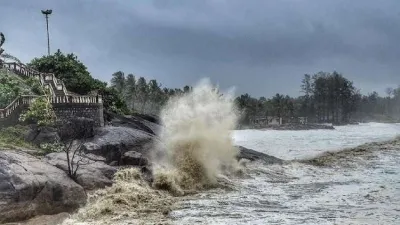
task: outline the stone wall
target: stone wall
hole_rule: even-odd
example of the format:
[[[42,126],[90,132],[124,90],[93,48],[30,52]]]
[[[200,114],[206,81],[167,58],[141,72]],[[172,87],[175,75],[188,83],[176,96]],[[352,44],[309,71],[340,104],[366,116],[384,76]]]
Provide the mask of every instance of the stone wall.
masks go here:
[[[64,121],[68,121],[73,118],[79,117],[83,117],[92,119],[95,121],[95,125],[98,126],[104,126],[103,108],[103,104],[99,103],[83,104],[73,104],[69,103],[71,104],[53,104],[53,108],[55,112],[58,119]]]
[[[64,121],[68,121],[73,118],[79,117],[83,117],[93,119],[96,126],[101,127],[99,126],[104,126],[103,107],[103,103],[95,103],[85,104],[79,103],[75,104],[69,103],[68,104],[62,103],[53,103],[52,105],[58,120]],[[28,108],[28,104],[20,104],[7,118],[0,118],[0,128],[5,127],[12,126],[18,124],[23,124],[19,120],[21,113]]]

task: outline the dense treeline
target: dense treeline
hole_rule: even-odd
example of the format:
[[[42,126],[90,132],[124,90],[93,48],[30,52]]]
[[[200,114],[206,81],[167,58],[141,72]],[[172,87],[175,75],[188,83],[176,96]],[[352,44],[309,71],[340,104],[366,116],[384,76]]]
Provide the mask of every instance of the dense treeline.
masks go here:
[[[247,94],[240,95],[236,100],[238,107],[243,111],[242,124],[250,124],[257,118],[271,116],[281,117],[287,121],[299,117],[308,117],[308,121],[313,122],[328,122],[336,124],[340,124],[352,122],[377,121],[382,121],[391,122],[400,120],[400,85],[397,89],[393,88],[387,88],[387,97],[381,97],[375,92],[365,96],[360,94],[360,92],[353,84],[353,83],[337,72],[329,73],[323,71],[313,75],[304,75],[301,86],[302,96],[294,98],[286,95],[277,94],[269,99],[262,97],[258,99],[254,98]]]
[[[164,87],[154,79],[148,81],[143,77],[136,77],[132,74],[128,74],[126,77],[123,72],[119,71],[112,75],[111,83],[111,87],[115,89],[125,102],[131,112],[146,114],[158,114],[162,107],[167,101],[171,96],[179,95],[190,91],[192,87],[186,86],[182,89],[177,88],[173,89]]]

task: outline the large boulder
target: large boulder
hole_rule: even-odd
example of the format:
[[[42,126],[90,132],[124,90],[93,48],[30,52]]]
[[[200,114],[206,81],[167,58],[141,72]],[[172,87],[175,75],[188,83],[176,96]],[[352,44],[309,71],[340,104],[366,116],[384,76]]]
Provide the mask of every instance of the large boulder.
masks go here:
[[[85,204],[87,197],[83,188],[67,176],[65,172],[30,155],[23,153],[12,151],[4,151],[0,150],[0,223],[22,220],[38,215],[50,214],[54,214],[62,212],[70,212]]]
[[[31,129],[27,132],[25,136],[25,140],[32,143],[36,145],[38,145],[46,143],[51,143],[58,142],[60,139],[56,129],[51,127],[43,127],[31,126]]]
[[[76,175],[76,182],[82,186],[86,190],[93,190],[106,187],[112,185],[112,180],[114,175],[117,171],[117,168],[107,165],[104,158],[96,156],[88,155],[83,154],[83,155],[76,154],[74,158],[74,166],[79,165]],[[62,170],[66,173],[68,173],[68,167],[66,154],[63,152],[59,153],[51,153],[45,156],[44,161]]]
[[[148,159],[141,154],[141,153],[134,151],[127,151],[129,152],[125,152],[122,157],[122,161],[123,165],[141,166],[145,166],[148,165]]]
[[[88,154],[92,154],[104,157],[107,163],[110,163],[114,161],[118,162],[118,165],[122,165],[122,157],[125,152],[131,151],[135,151],[140,153],[146,157],[150,154],[154,146],[154,142],[156,138],[156,136],[141,130],[124,127],[114,127],[107,126],[98,129],[98,133],[93,138],[89,139],[84,143],[82,147],[84,152]]]
[[[140,115],[142,114],[134,115],[130,115],[126,116],[120,115],[117,114],[112,112],[107,111],[105,112],[109,119],[109,125],[111,125],[117,127],[129,127],[129,128],[141,130],[147,133],[149,133],[155,135],[159,134],[161,127],[158,122],[160,121],[156,118],[151,116]]]

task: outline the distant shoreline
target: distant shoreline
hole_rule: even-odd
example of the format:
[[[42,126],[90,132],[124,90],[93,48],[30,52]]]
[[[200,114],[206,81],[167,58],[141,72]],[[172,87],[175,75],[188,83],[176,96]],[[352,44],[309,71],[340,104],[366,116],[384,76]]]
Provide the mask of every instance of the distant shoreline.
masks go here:
[[[321,129],[326,130],[333,130],[335,129],[334,126],[330,125],[322,124],[284,124],[282,125],[273,125],[258,127],[253,126],[243,127],[236,130],[240,130],[253,129],[258,130],[317,130]]]

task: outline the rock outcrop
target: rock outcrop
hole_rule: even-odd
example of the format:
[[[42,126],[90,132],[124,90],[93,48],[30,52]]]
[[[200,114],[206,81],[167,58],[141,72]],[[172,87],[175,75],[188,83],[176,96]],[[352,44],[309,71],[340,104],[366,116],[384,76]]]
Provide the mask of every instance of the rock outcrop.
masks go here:
[[[147,158],[142,155],[141,153],[134,151],[127,151],[129,152],[125,152],[122,157],[122,161],[123,165],[141,166],[145,166],[149,163]]]
[[[25,140],[36,145],[39,145],[45,143],[53,143],[59,141],[60,139],[56,129],[51,127],[43,127],[39,128],[35,126],[32,126],[30,131],[27,132],[25,136]]]
[[[126,116],[119,115],[115,113],[107,111],[106,114],[109,119],[109,124],[116,127],[128,127],[134,129],[140,130],[153,135],[158,135],[161,129],[158,118],[146,115]]]
[[[106,163],[110,163],[116,161],[118,165],[122,165],[122,158],[125,152],[134,151],[140,153],[146,158],[154,146],[154,141],[156,141],[156,136],[145,132],[141,130],[124,127],[114,127],[108,126],[106,127],[99,128],[97,134],[93,138],[89,139],[83,144],[82,148],[85,153],[105,157]]]
[[[239,152],[240,153],[236,156],[238,160],[243,159],[247,159],[251,161],[259,160],[264,162],[268,164],[281,164],[285,161],[283,160],[266,154],[250,149],[240,146],[235,146],[238,148]]]
[[[79,165],[77,172],[76,182],[82,186],[86,190],[93,190],[106,187],[112,185],[112,180],[114,175],[117,171],[117,168],[110,166],[105,163],[105,159],[101,157],[89,155],[76,155],[74,159],[74,165]],[[68,167],[66,154],[63,152],[59,153],[51,153],[45,156],[44,161],[62,170],[66,173],[68,173]]]
[[[21,152],[9,151],[0,151],[0,223],[14,221],[24,220],[37,215],[52,214],[63,212],[70,212],[85,204],[87,197],[83,188],[67,176],[65,172],[32,156]]]
[[[78,139],[90,138],[94,136],[95,134],[95,122],[93,119],[82,117],[79,117],[72,119],[67,122],[63,122],[63,123],[58,130],[59,135],[61,139],[61,140]]]

